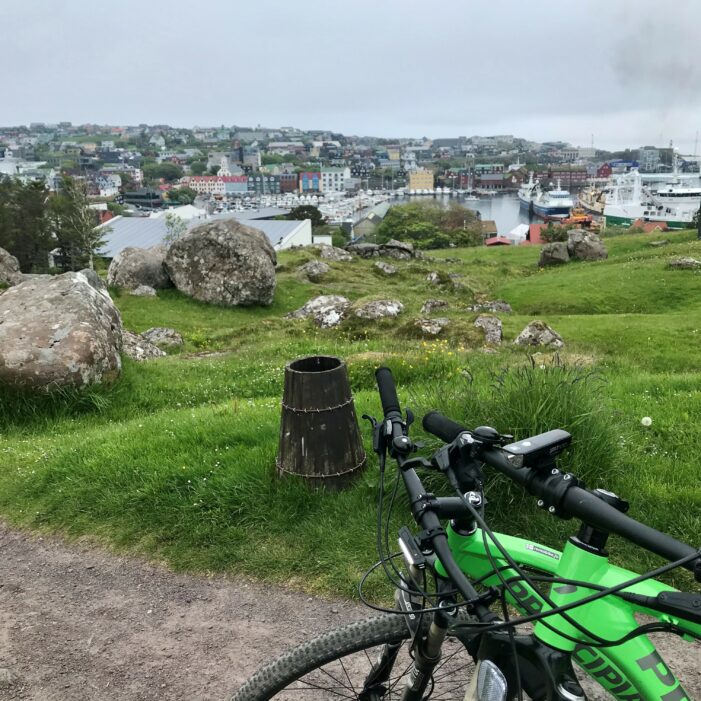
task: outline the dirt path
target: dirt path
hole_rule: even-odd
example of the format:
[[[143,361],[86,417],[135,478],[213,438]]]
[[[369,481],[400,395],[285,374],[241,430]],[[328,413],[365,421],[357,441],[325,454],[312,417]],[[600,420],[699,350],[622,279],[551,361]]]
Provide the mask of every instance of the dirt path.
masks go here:
[[[117,557],[95,548],[67,544],[55,539],[33,537],[0,525],[0,699],[43,701],[186,700],[191,701],[224,699],[265,660],[278,649],[346,621],[367,615],[367,610],[352,603],[327,601],[277,588],[221,577],[209,578],[179,575],[132,558]],[[666,651],[666,659],[680,661],[684,683],[694,699],[701,699],[701,656],[698,648],[671,641],[674,646]]]

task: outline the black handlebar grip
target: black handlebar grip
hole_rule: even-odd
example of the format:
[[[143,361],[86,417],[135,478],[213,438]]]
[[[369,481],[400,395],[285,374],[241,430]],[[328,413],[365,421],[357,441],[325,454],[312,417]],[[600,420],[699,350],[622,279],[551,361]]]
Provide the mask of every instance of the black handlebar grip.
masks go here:
[[[401,411],[399,402],[393,377],[389,368],[385,367],[381,367],[376,370],[375,375],[382,406],[385,417],[394,412],[401,415]]]
[[[424,430],[436,436],[447,443],[451,442],[461,433],[466,431],[467,429],[461,425],[437,411],[432,411],[425,415],[422,422]]]

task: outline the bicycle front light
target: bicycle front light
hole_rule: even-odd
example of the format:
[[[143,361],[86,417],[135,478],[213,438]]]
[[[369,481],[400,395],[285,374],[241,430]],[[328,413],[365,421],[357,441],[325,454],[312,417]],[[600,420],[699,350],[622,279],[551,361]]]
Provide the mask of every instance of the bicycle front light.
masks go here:
[[[471,683],[464,698],[464,701],[505,701],[507,696],[507,683],[505,678],[498,666],[489,660],[480,660],[477,664],[476,670]]]

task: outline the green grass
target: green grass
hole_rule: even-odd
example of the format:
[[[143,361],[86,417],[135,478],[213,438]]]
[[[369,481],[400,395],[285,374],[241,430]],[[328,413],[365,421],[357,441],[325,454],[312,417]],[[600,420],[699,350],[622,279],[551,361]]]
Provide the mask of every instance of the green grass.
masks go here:
[[[278,481],[275,468],[284,364],[299,356],[322,353],[346,358],[358,414],[380,412],[372,374],[379,363],[393,368],[402,400],[420,413],[438,407],[473,426],[484,423],[521,435],[562,425],[574,434],[574,446],[565,465],[586,478],[589,485],[613,489],[632,502],[632,515],[695,545],[701,544],[701,502],[697,448],[701,443],[700,275],[693,271],[669,271],[665,264],[672,255],[701,256],[701,246],[690,231],[664,235],[672,244],[659,249],[649,247],[650,237],[629,235],[607,240],[609,260],[599,263],[577,263],[537,272],[538,247],[437,251],[424,260],[398,263],[399,275],[387,279],[374,272],[372,260],[332,264],[332,274],[323,283],[312,284],[298,276],[297,267],[313,255],[307,250],[281,254],[276,295],[272,307],[228,309],[196,302],[170,289],[153,299],[114,294],[126,327],[140,332],[151,326],[173,326],[185,336],[185,349],[176,355],[141,364],[125,360],[122,379],[112,387],[35,398],[0,392],[0,514],[12,523],[74,537],[89,536],[116,549],[142,553],[182,570],[243,572],[265,580],[288,583],[315,591],[353,596],[359,576],[374,560],[375,514],[378,474],[374,459],[354,486],[341,494],[313,493],[291,480]],[[371,298],[399,298],[406,307],[399,319],[372,323],[350,318],[337,330],[317,330],[311,322],[283,318],[316,294],[343,294],[356,304]],[[533,501],[491,479],[493,526],[558,546],[577,528],[535,511]],[[564,368],[532,365],[527,352],[509,343],[536,316],[551,324],[565,339]],[[505,342],[497,354],[481,353],[481,338],[466,307],[477,298],[506,299],[515,313],[503,315]],[[427,298],[447,299],[451,324],[443,341],[423,341],[412,324]],[[638,568],[656,561],[615,538],[610,549],[616,561]],[[433,270],[459,274],[460,287],[428,285],[426,275]],[[400,499],[393,514],[393,528],[409,520],[405,501]],[[379,578],[370,588],[378,594],[386,591]],[[649,429],[639,423],[644,415],[654,419]],[[363,426],[366,449],[370,450],[368,430]]]

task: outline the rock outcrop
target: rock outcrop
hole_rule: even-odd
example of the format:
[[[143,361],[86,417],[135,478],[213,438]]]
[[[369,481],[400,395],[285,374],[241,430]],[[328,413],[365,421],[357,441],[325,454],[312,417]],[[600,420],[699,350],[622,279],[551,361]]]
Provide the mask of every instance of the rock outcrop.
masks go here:
[[[147,285],[140,285],[132,290],[128,293],[132,296],[143,297],[156,297],[157,293],[156,289]]]
[[[379,257],[380,249],[379,245],[370,243],[358,243],[356,244],[351,244],[346,247],[346,250],[362,258],[370,258]]]
[[[502,300],[495,300],[472,304],[466,308],[470,311],[475,312],[510,313],[513,311],[510,304]]]
[[[383,261],[375,261],[373,268],[383,275],[389,276],[396,275],[398,271],[397,267]]]
[[[310,300],[301,308],[286,315],[287,317],[292,319],[312,317],[317,325],[322,328],[330,328],[339,325],[345,317],[351,305],[350,301],[344,297],[336,295],[321,295]]]
[[[142,335],[124,329],[122,333],[122,353],[128,357],[138,362],[142,362],[151,359],[166,356],[166,353],[155,345],[146,340]]]
[[[485,343],[493,345],[499,345],[502,341],[502,322],[498,317],[486,314],[482,314],[474,321],[474,326],[483,329],[485,334]]]
[[[422,334],[429,336],[437,336],[450,324],[449,319],[441,317],[428,319],[424,318],[415,319],[414,325],[420,330]]]
[[[539,320],[534,320],[528,324],[514,341],[515,344],[526,346],[548,346],[554,348],[562,348],[564,343],[560,335],[545,323]]]
[[[261,231],[244,225],[234,220],[218,220],[206,223],[191,230],[172,244],[166,256],[165,267],[177,289],[189,296],[200,301],[229,306],[271,305],[276,285],[275,275],[276,254],[268,239]]]
[[[338,262],[349,262],[353,260],[353,256],[343,249],[327,245],[322,245],[320,248],[320,258],[326,260]]]
[[[668,267],[672,269],[697,269],[701,268],[701,261],[698,260],[691,257],[679,257],[669,260]]]
[[[5,286],[13,286],[21,283],[24,279],[20,269],[19,263],[16,257],[12,256],[9,252],[4,249],[0,248],[0,285]]]
[[[379,256],[388,257],[398,260],[409,260],[414,257],[414,248],[413,244],[392,239],[389,241],[379,246]]]
[[[182,335],[176,330],[172,328],[162,327],[151,327],[140,335],[149,342],[159,347],[175,348],[183,346],[184,342]]]
[[[427,299],[422,306],[421,311],[422,314],[431,314],[434,310],[439,309],[446,309],[449,307],[449,303],[447,301],[438,299]]]
[[[312,260],[299,267],[299,272],[305,277],[312,282],[320,282],[331,270],[329,265],[322,261],[316,260]]]
[[[60,386],[80,388],[95,383],[112,381],[119,376],[121,369],[120,353],[122,341],[122,325],[119,313],[106,291],[97,289],[84,274],[72,272],[61,275],[33,278],[11,288],[0,297],[0,382],[22,389],[39,390]]]
[[[355,316],[365,319],[377,319],[387,317],[396,317],[403,311],[404,306],[399,300],[375,300],[366,303],[358,307],[354,310]]]
[[[135,289],[142,285],[148,286],[156,289],[160,289],[173,286],[164,266],[167,249],[163,245],[150,248],[127,247],[117,254],[110,264],[107,275],[107,285],[131,289]]]

